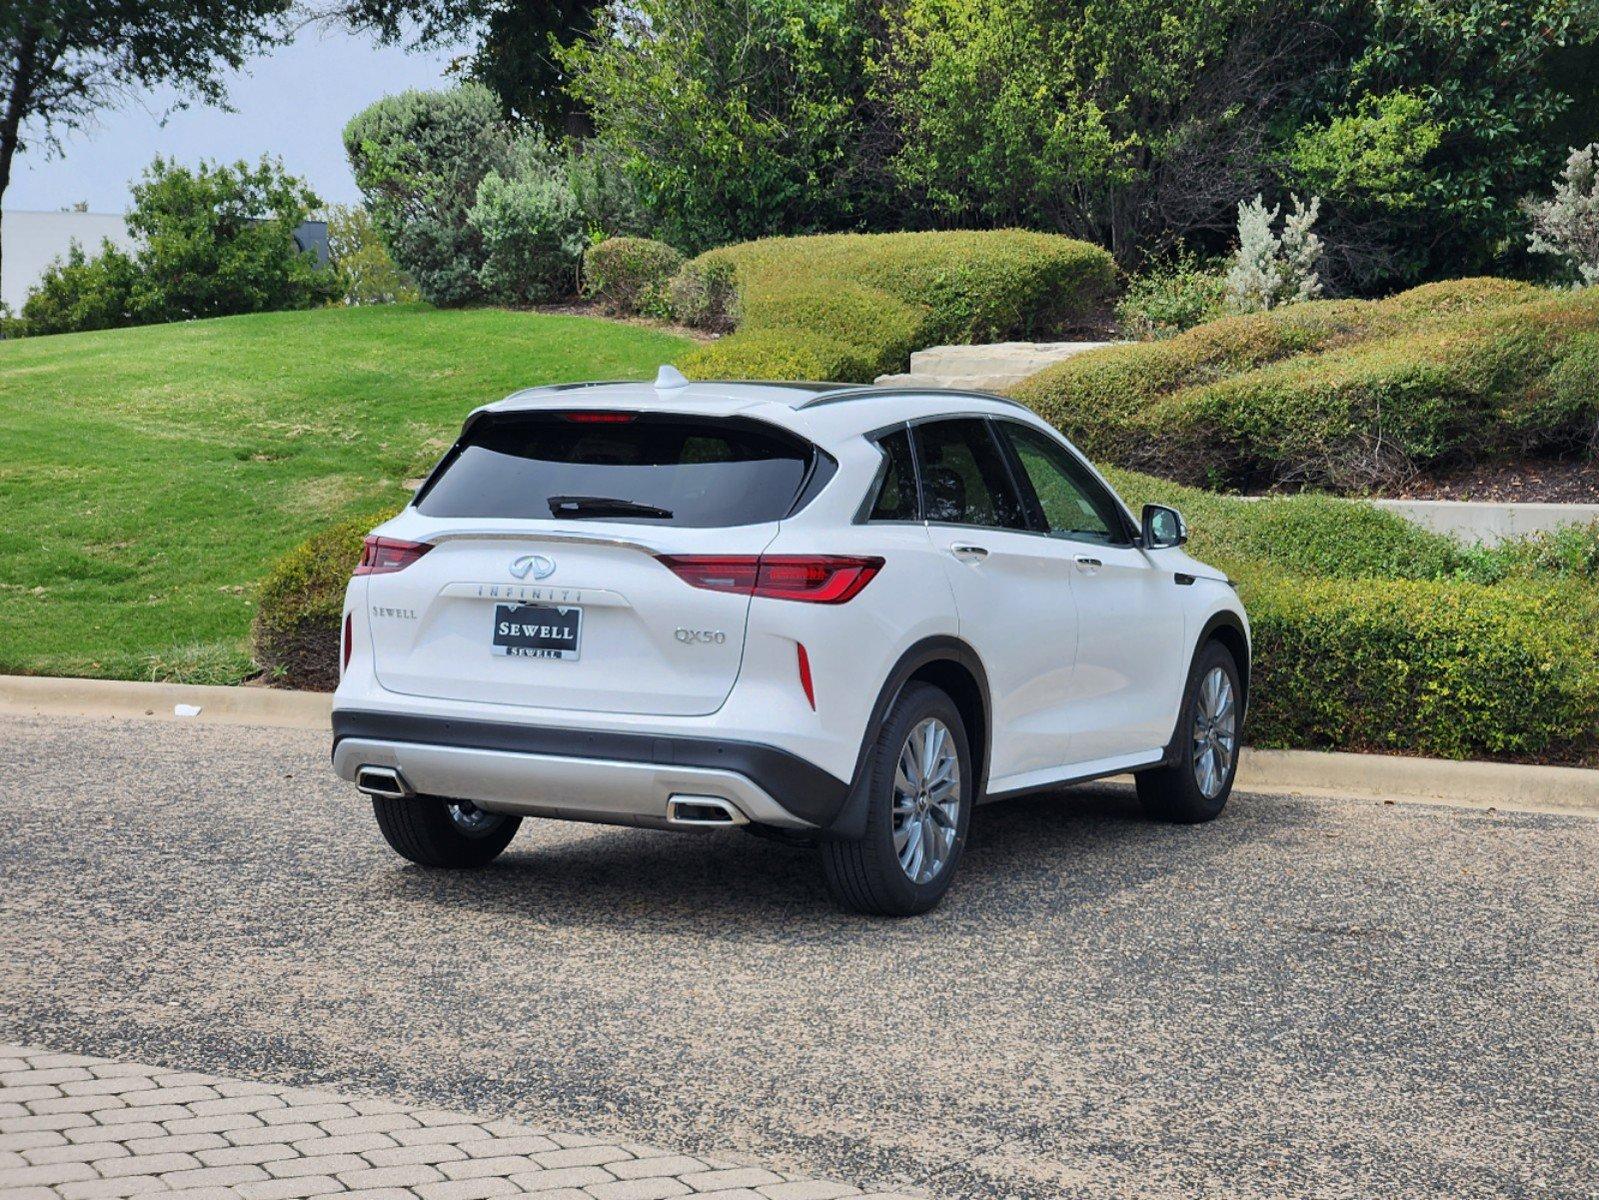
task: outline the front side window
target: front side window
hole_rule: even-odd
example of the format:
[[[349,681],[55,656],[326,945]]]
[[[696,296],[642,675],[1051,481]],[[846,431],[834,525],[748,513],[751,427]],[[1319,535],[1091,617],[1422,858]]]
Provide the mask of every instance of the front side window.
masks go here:
[[[724,527],[772,522],[787,516],[806,481],[815,450],[801,440],[748,421],[628,413],[600,414],[581,412],[494,414],[475,423],[436,471],[416,501],[419,512],[434,517],[623,521],[691,527]]]
[[[1067,449],[1037,430],[1005,421],[1001,427],[1021,466],[1024,482],[1035,494],[1038,508],[1051,537],[1110,544],[1126,543],[1124,526],[1111,500]]]
[[[1003,456],[987,422],[974,417],[930,422],[916,426],[914,433],[926,518],[929,522],[1024,530],[1027,524],[1019,497],[1015,491]]]

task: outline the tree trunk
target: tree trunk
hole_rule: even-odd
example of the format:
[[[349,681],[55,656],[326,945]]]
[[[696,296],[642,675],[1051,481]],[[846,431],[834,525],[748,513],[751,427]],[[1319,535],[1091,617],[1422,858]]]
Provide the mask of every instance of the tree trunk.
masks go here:
[[[30,25],[25,25],[16,44],[9,48],[13,56],[11,85],[4,99],[4,109],[0,111],[0,239],[3,239],[3,200],[11,178],[13,160],[20,141],[21,124],[29,109],[37,83],[38,51],[38,31]],[[0,240],[0,268],[3,268],[3,240]]]

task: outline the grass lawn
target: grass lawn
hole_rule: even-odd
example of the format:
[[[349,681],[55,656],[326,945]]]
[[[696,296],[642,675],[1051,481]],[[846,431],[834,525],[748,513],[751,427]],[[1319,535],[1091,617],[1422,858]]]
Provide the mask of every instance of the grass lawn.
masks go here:
[[[256,584],[272,561],[319,527],[344,516],[403,505],[404,482],[429,468],[471,408],[523,386],[568,380],[647,377],[689,344],[665,333],[597,319],[491,310],[437,311],[420,305],[272,314],[0,343],[0,672],[233,683],[253,673],[248,644]]]

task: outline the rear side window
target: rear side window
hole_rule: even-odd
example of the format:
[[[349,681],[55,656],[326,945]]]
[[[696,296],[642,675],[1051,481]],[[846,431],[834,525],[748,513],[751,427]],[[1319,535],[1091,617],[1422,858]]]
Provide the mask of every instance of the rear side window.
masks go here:
[[[417,499],[417,509],[427,516],[467,518],[566,519],[574,522],[621,521],[692,527],[718,527],[765,523],[786,517],[808,480],[817,452],[805,442],[754,422],[642,414],[577,413],[500,414],[477,421],[445,458]]]
[[[1014,529],[1026,529],[1027,522],[1004,459],[985,420],[964,418],[923,423],[914,429],[926,517],[929,522]]]

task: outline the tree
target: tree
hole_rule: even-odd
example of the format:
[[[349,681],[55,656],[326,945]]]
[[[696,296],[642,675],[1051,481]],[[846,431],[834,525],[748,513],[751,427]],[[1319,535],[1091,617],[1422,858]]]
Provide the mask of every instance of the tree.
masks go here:
[[[1230,232],[1236,203],[1270,182],[1270,148],[1281,109],[1319,53],[1325,34],[1300,0],[1196,0],[1176,7],[1165,0],[907,0],[889,19],[883,52],[875,57],[876,92],[892,113],[899,146],[892,167],[903,185],[925,198],[949,222],[1045,227],[1107,244],[1125,265],[1195,232]]]
[[[134,186],[128,225],[139,244],[131,256],[106,241],[97,256],[88,259],[76,244],[46,272],[23,306],[24,327],[31,333],[53,333],[312,307],[327,302],[341,290],[337,272],[317,268],[313,254],[298,248],[293,231],[320,203],[305,184],[273,160],[227,165],[203,162],[194,170],[157,157]]]
[[[175,88],[184,99],[216,103],[224,100],[221,71],[239,66],[250,55],[283,39],[290,0],[5,0],[0,5],[0,202],[9,184],[15,155],[34,144],[58,150],[60,136],[133,91],[165,83]]]
[[[459,65],[468,79],[483,84],[497,95],[504,115],[514,120],[540,124],[551,137],[587,133],[584,109],[568,90],[568,75],[558,51],[577,42],[593,29],[604,0],[324,0],[315,11],[352,29],[374,32],[381,41],[418,47],[440,47],[471,43],[472,51]]]
[[[771,234],[794,234],[906,221],[906,213],[891,210],[882,191],[881,156],[874,152],[866,70],[875,4],[868,0],[632,0],[611,10],[599,30],[560,55],[571,74],[570,88],[590,109],[598,140],[619,156],[658,222],[662,238],[686,250]]]

